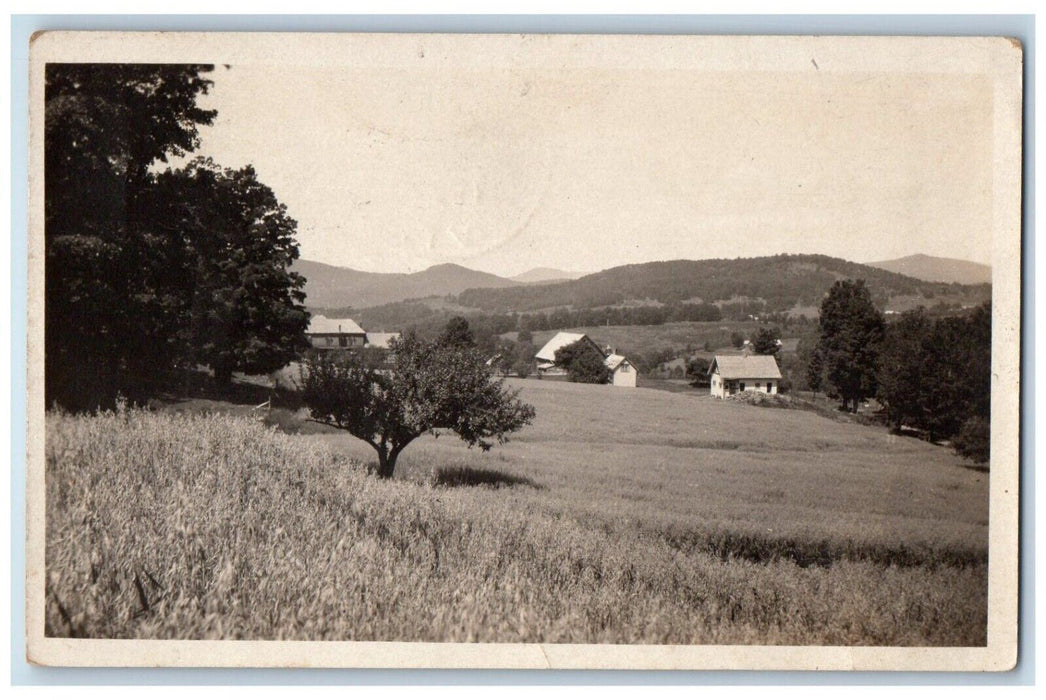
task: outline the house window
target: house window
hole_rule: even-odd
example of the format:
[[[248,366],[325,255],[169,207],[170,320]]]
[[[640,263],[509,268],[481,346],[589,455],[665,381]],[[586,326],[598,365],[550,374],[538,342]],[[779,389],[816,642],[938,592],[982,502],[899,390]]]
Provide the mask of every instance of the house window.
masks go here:
[[[328,346],[332,346],[335,340],[331,337],[327,337],[326,340],[326,345]]]
[[[338,338],[339,342],[339,346],[342,347],[347,347],[348,343],[348,338],[345,336],[341,336]]]
[[[740,391],[745,391],[745,382],[740,382],[739,387],[740,387]]]
[[[772,382],[767,382],[766,387],[767,394],[768,393],[772,393]]]
[[[620,370],[622,373],[626,373],[630,371],[628,365],[621,365]]]

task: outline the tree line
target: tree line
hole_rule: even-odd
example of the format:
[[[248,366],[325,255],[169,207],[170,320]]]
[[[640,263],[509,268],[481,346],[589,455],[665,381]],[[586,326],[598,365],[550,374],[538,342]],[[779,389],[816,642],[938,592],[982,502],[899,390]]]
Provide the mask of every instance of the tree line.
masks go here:
[[[111,404],[119,393],[138,399],[157,391],[157,380],[179,369],[210,368],[219,384],[228,382],[235,370],[262,374],[282,367],[307,345],[304,279],[288,270],[297,256],[296,223],[251,166],[229,170],[205,158],[160,170],[172,158],[184,158],[200,146],[200,128],[212,124],[217,113],[198,104],[212,85],[210,65],[88,64],[47,64],[45,80],[45,289],[46,399],[74,409]]]
[[[856,412],[859,402],[875,397],[883,406],[886,419],[895,430],[909,429],[922,432],[932,441],[950,440],[961,454],[981,462],[988,461],[991,387],[991,307],[988,301],[964,315],[932,318],[922,307],[902,314],[889,324],[873,303],[871,294],[862,280],[837,281],[821,303],[817,341],[812,347],[799,349],[804,358],[807,386],[814,391],[822,390],[839,399],[843,408]]]

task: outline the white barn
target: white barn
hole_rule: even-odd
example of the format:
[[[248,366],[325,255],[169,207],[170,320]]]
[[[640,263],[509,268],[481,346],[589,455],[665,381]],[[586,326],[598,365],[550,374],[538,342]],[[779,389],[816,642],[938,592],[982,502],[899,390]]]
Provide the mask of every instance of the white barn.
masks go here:
[[[745,391],[757,391],[770,394],[777,394],[782,375],[775,359],[772,355],[716,355],[709,368],[709,376],[711,377],[710,392],[713,397],[724,398]]]

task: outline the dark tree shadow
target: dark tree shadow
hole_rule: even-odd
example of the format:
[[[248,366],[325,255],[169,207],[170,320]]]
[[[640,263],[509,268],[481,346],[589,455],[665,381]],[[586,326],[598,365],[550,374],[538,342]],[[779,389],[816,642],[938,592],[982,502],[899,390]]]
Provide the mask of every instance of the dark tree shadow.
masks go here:
[[[468,467],[445,467],[436,471],[432,482],[436,485],[450,487],[489,486],[495,488],[521,486],[526,486],[537,489],[544,489],[545,487],[529,478],[488,469]]]

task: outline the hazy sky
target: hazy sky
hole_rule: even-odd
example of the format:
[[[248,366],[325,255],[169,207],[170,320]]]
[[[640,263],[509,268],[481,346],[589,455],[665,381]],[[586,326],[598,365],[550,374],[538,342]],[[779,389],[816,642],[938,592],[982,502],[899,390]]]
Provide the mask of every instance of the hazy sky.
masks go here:
[[[990,82],[975,75],[834,73],[810,64],[808,71],[762,72],[598,68],[593,62],[533,68],[476,65],[454,68],[452,59],[418,47],[417,66],[301,66],[247,64],[216,68],[205,104],[220,111],[215,125],[203,130],[201,152],[230,167],[251,163],[298,221],[302,257],[367,271],[414,271],[446,261],[509,276],[539,265],[589,272],[621,264],[664,259],[753,256],[784,252],[822,253],[863,262],[920,253],[990,262],[992,213],[992,92]]]

